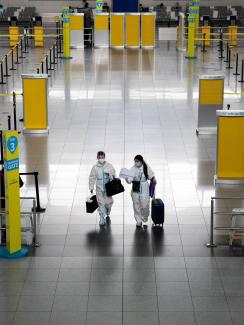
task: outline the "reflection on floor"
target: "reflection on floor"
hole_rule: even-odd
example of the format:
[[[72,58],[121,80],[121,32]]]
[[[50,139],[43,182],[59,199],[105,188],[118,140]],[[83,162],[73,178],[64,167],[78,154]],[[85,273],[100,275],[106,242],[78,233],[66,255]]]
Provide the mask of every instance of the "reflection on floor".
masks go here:
[[[213,181],[215,164],[216,140],[214,136],[195,136],[198,94],[198,84],[197,77],[199,72],[210,73],[222,70],[226,75],[226,91],[235,91],[240,85],[217,57],[216,49],[211,49],[195,62],[187,62],[184,58],[184,53],[177,53],[173,43],[162,43],[156,50],[115,50],[101,49],[72,51],[72,61],[60,63],[50,80],[49,103],[49,117],[50,133],[48,137],[21,137],[21,171],[39,170],[40,175],[41,201],[47,208],[46,213],[39,217],[41,247],[33,250],[27,259],[13,262],[0,261],[0,324],[14,324],[137,325],[175,325],[244,324],[244,284],[243,275],[244,263],[242,246],[231,248],[221,245],[214,249],[204,247],[209,238],[210,196],[244,196],[243,187],[214,187]],[[99,228],[97,214],[89,215],[85,213],[85,201],[88,194],[88,176],[99,149],[106,150],[108,161],[112,162],[118,172],[121,167],[131,167],[135,154],[142,154],[155,172],[158,181],[157,196],[163,198],[166,208],[166,220],[164,229],[152,227],[151,221],[145,229],[136,229],[130,195],[130,187],[126,185],[126,193],[116,196],[112,214],[112,225],[103,229]],[[3,90],[21,90],[20,72],[31,71],[41,52],[30,51],[29,56]],[[232,109],[243,109],[243,100],[236,96],[225,97],[225,105],[230,102]],[[27,177],[21,196],[30,196],[34,194],[33,180]],[[1,113],[11,107],[10,99],[1,98]],[[225,200],[216,208],[228,211],[233,207]],[[215,221],[219,225],[229,225],[229,219],[222,216]],[[220,234],[216,242],[227,244],[228,236]],[[22,210],[28,209],[30,205],[23,201]],[[241,206],[241,202],[234,202],[234,206]],[[18,97],[18,108],[23,104]]]

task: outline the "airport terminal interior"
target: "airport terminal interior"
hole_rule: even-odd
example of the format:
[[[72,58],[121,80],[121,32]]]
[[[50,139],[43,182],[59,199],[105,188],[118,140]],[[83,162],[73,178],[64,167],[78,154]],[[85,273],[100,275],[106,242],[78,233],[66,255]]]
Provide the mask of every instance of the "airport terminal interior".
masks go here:
[[[0,296],[0,325],[244,325],[244,106],[243,102],[244,68],[244,8],[241,1],[230,0],[226,3],[212,1],[194,2],[156,1],[75,1],[1,1],[0,12],[0,123],[1,127]],[[104,151],[106,162],[112,164],[125,191],[115,195],[109,221],[103,211],[109,215],[109,208],[103,204],[108,198],[104,183],[112,180],[112,174],[106,182],[103,161],[96,158],[99,151]],[[136,155],[142,155],[148,168],[148,181],[143,167],[139,181],[129,174],[138,169]],[[102,191],[88,183],[92,166],[104,171],[93,180],[104,187]],[[98,208],[92,213],[87,213],[93,187],[98,201]],[[122,167],[132,178],[133,186],[127,183],[121,172]],[[154,225],[154,211],[159,211],[162,225]],[[149,201],[148,186],[156,183],[157,183]],[[163,203],[162,210],[154,210],[155,201]],[[127,12],[126,3],[130,9],[134,2],[138,10]],[[140,193],[133,187],[137,180],[140,186]],[[26,248],[25,257],[16,256]],[[150,206],[149,217],[144,203]],[[20,152],[11,147],[10,140]]]

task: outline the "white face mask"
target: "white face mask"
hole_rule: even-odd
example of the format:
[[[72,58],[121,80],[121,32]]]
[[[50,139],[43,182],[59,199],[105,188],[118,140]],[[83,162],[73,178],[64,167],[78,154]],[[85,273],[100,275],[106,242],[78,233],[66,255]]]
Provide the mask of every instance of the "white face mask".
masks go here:
[[[98,158],[98,162],[101,164],[104,164],[105,160],[104,158],[100,158],[99,160]]]
[[[135,166],[139,168],[143,165],[142,164],[141,162],[135,162]]]

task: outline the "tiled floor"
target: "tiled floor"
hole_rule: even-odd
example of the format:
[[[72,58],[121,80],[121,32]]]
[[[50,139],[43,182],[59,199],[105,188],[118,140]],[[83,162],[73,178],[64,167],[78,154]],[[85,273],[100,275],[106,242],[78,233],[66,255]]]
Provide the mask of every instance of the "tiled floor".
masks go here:
[[[50,133],[48,137],[21,137],[21,171],[39,170],[42,205],[47,207],[46,213],[40,216],[40,237],[41,247],[31,251],[28,259],[12,262],[0,260],[0,324],[72,325],[220,325],[240,325],[244,323],[244,252],[241,246],[232,248],[221,245],[214,249],[204,247],[209,235],[210,197],[214,195],[244,195],[244,188],[213,186],[216,145],[216,136],[195,137],[198,91],[198,72],[217,73],[221,70],[226,74],[226,92],[240,90],[240,85],[217,57],[216,49],[210,50],[193,63],[184,60],[184,53],[176,53],[174,43],[163,43],[154,50],[110,50],[106,49],[76,50],[72,52],[73,60],[60,63],[50,80],[49,103],[49,115]],[[116,197],[112,213],[112,226],[101,230],[98,225],[98,216],[85,214],[85,201],[88,194],[88,176],[98,149],[104,149],[118,172],[121,167],[131,167],[135,154],[141,153],[155,172],[158,181],[157,196],[162,197],[166,207],[166,219],[164,229],[151,227],[150,222],[147,229],[136,230],[128,184],[124,194]],[[3,91],[22,90],[18,73],[35,70],[35,66],[41,55],[40,51],[30,51],[27,58]],[[243,109],[243,101],[240,97],[230,95],[224,99],[235,109]],[[22,192],[23,196],[34,195],[33,179],[27,178]],[[1,113],[11,107],[9,99],[1,98]],[[215,223],[226,224],[228,220],[221,216]],[[218,243],[226,243],[226,236],[217,236]],[[21,117],[21,98],[18,98],[18,112]],[[218,208],[232,208],[227,201]],[[22,210],[28,209],[30,204],[22,203]]]

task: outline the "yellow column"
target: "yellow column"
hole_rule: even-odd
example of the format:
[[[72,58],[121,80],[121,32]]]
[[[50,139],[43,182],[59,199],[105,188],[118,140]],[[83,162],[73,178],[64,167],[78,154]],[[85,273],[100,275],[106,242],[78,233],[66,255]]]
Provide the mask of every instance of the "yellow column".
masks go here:
[[[189,7],[188,27],[188,47],[186,59],[196,59],[195,50],[195,18],[194,7],[190,6],[192,7]]]
[[[4,173],[5,189],[6,211],[6,247],[0,247],[0,256],[8,259],[23,257],[28,253],[28,249],[21,249],[21,228],[20,205],[20,197],[19,174],[19,150],[18,131],[4,131],[3,136],[4,158]]]
[[[63,49],[64,53],[62,58],[65,59],[71,59],[70,52],[70,18],[69,7],[64,7],[63,14]]]
[[[103,1],[101,0],[96,0],[96,13],[102,13]]]
[[[199,0],[195,0],[194,2],[193,0],[192,6],[194,7],[195,23],[195,38],[198,38],[199,32],[198,27],[199,29]]]

